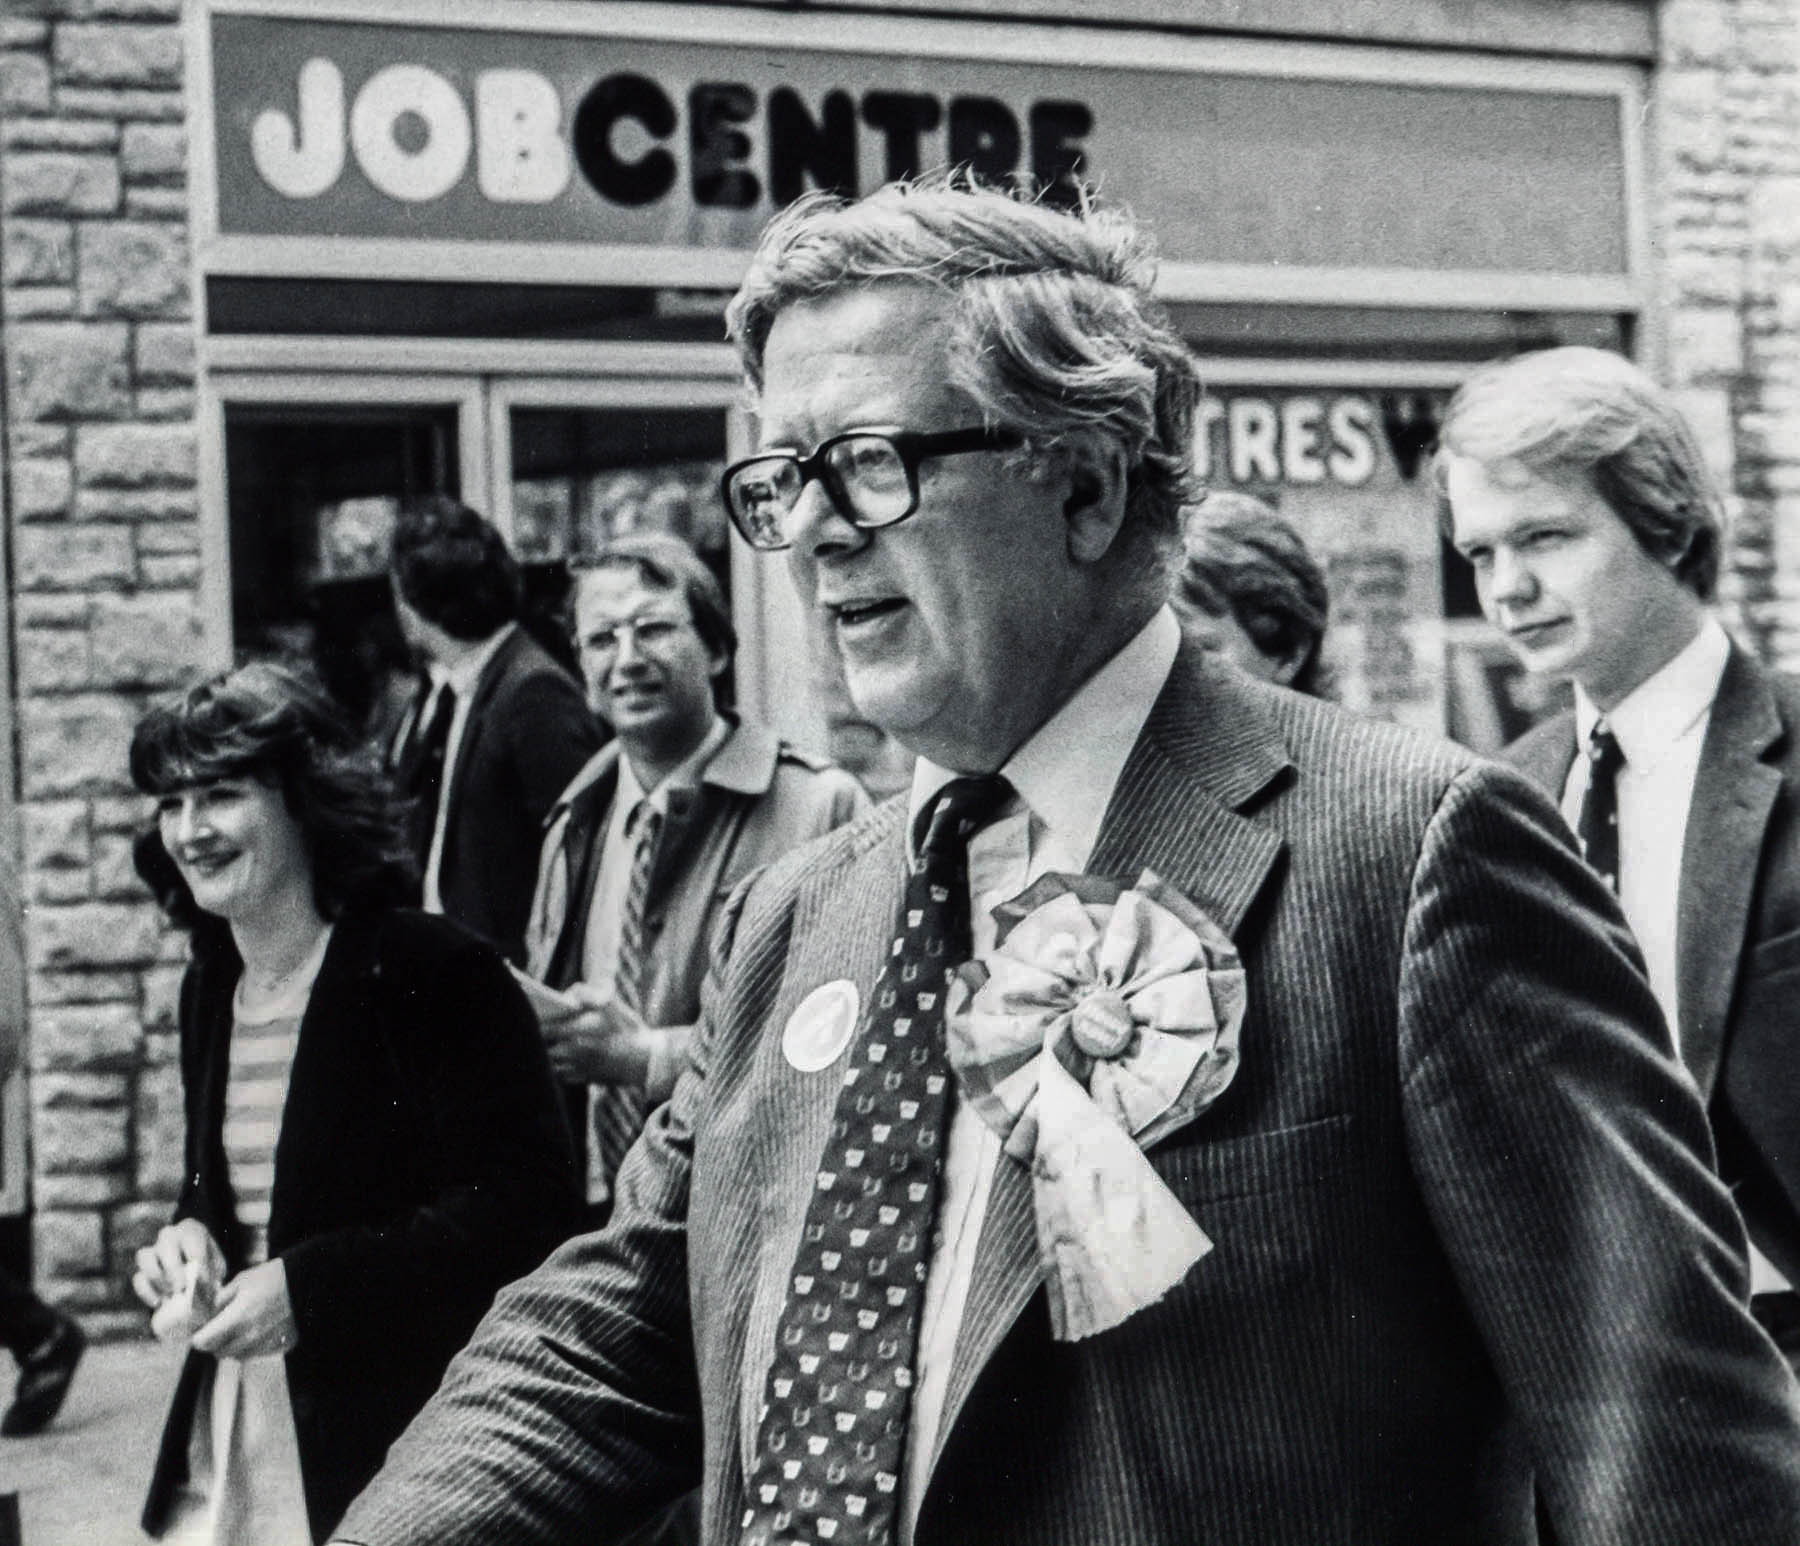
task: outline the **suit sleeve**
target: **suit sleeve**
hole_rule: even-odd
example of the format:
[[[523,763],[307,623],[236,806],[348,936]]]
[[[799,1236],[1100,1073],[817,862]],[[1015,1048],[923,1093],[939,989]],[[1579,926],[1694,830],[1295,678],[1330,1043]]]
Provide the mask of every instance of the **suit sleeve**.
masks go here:
[[[444,1361],[461,1345],[500,1285],[531,1269],[576,1225],[578,1205],[573,1157],[540,1037],[525,998],[494,954],[470,940],[434,930],[424,947],[384,964],[381,1021],[368,1032],[391,1040],[397,1096],[418,1113],[416,1142],[427,1177],[418,1206],[389,1221],[330,1229],[284,1249],[287,1282],[302,1343],[322,1362],[339,1365],[382,1353],[389,1338],[441,1349]]]
[[[1400,1075],[1410,1157],[1424,1197],[1535,1457],[1540,1494],[1560,1546],[1649,1541],[1766,1542],[1800,1540],[1800,1417],[1793,1379],[1747,1313],[1746,1241],[1729,1196],[1712,1169],[1712,1144],[1697,1091],[1677,1058],[1614,901],[1572,850],[1549,803],[1504,769],[1479,765],[1454,780],[1429,825],[1414,873],[1400,983]]]
[[[685,1071],[670,1102],[654,1116],[620,1170],[615,1214],[607,1229],[567,1242],[533,1274],[505,1290],[426,1408],[390,1451],[385,1469],[352,1507],[336,1535],[359,1546],[559,1546],[567,1541],[614,1541],[700,1481],[701,1421],[688,1300],[686,1223],[694,1130],[706,1101],[711,1021],[704,1009]],[[706,998],[717,991],[747,888],[742,887],[721,917]]]
[[[567,786],[605,742],[594,715],[574,681],[558,669],[546,668],[525,679],[519,686],[516,707],[508,726],[508,747],[523,807],[534,827],[545,818]]]

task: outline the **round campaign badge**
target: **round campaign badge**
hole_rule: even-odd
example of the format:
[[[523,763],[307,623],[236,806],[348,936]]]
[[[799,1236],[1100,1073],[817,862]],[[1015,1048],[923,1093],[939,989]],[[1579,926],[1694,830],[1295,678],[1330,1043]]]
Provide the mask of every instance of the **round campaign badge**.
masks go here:
[[[803,1072],[819,1071],[834,1062],[849,1045],[857,1022],[859,999],[856,986],[850,980],[840,979],[825,984],[813,990],[798,1005],[788,1019],[783,1035],[783,1051],[789,1064]]]

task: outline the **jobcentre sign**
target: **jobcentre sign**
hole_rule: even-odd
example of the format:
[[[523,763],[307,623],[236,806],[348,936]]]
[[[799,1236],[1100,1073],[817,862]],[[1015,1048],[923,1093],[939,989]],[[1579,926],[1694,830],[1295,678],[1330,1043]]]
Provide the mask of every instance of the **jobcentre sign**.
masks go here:
[[[203,260],[211,270],[683,284],[732,283],[769,214],[812,187],[857,192],[940,165],[965,164],[989,179],[1027,178],[1055,201],[1085,179],[1156,227],[1171,294],[1243,299],[1242,278],[1257,273],[1307,299],[1432,301],[1419,287],[1458,290],[1457,304],[1615,307],[1634,294],[1633,188],[1636,76],[1606,66],[1515,66],[1503,61],[1014,25],[560,0],[525,6],[446,0],[211,0],[201,15],[202,133],[210,160],[201,228]],[[1318,274],[1339,276],[1328,294],[1304,289]]]

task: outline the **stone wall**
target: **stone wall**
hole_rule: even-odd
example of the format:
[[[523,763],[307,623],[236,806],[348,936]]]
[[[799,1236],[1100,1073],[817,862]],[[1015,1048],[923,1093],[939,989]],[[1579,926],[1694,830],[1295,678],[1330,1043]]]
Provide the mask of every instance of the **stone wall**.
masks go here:
[[[1800,671],[1800,0],[1666,0],[1661,9],[1661,63],[1655,89],[1654,219],[1661,260],[1658,309],[1665,339],[1661,376],[1679,392],[1715,463],[1725,474],[1735,529],[1730,563],[1722,588],[1727,618],[1770,661]]]
[[[35,1266],[41,1291],[103,1332],[142,1329],[128,1286],[132,1254],[166,1218],[180,1179],[182,1116],[173,1022],[181,943],[165,933],[132,873],[129,838],[144,809],[125,779],[128,731],[147,696],[187,675],[201,659],[195,417],[195,329],[189,264],[180,0],[7,0],[0,18],[0,232],[23,861],[27,893]]]

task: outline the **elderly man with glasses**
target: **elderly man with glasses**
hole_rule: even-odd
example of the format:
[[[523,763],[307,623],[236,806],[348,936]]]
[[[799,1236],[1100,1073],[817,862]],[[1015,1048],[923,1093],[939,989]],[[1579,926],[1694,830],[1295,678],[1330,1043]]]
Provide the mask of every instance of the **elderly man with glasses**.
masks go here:
[[[508,1291],[342,1532],[365,1544],[608,1540],[696,1481],[710,1546],[1530,1544],[1543,1517],[1559,1545],[1800,1540],[1800,1390],[1746,1310],[1743,1230],[1710,1163],[1706,1125],[1610,897],[1573,852],[1554,810],[1515,773],[1215,665],[1168,610],[1198,388],[1191,359],[1152,297],[1149,253],[1129,221],[1101,210],[1070,213],[949,182],[801,201],[772,221],[728,318],[758,400],[762,453],[726,474],[731,516],[756,549],[785,549],[796,587],[833,633],[857,708],[919,756],[910,795],[772,865],[733,899],[686,1069],[620,1171],[614,1219]]]

